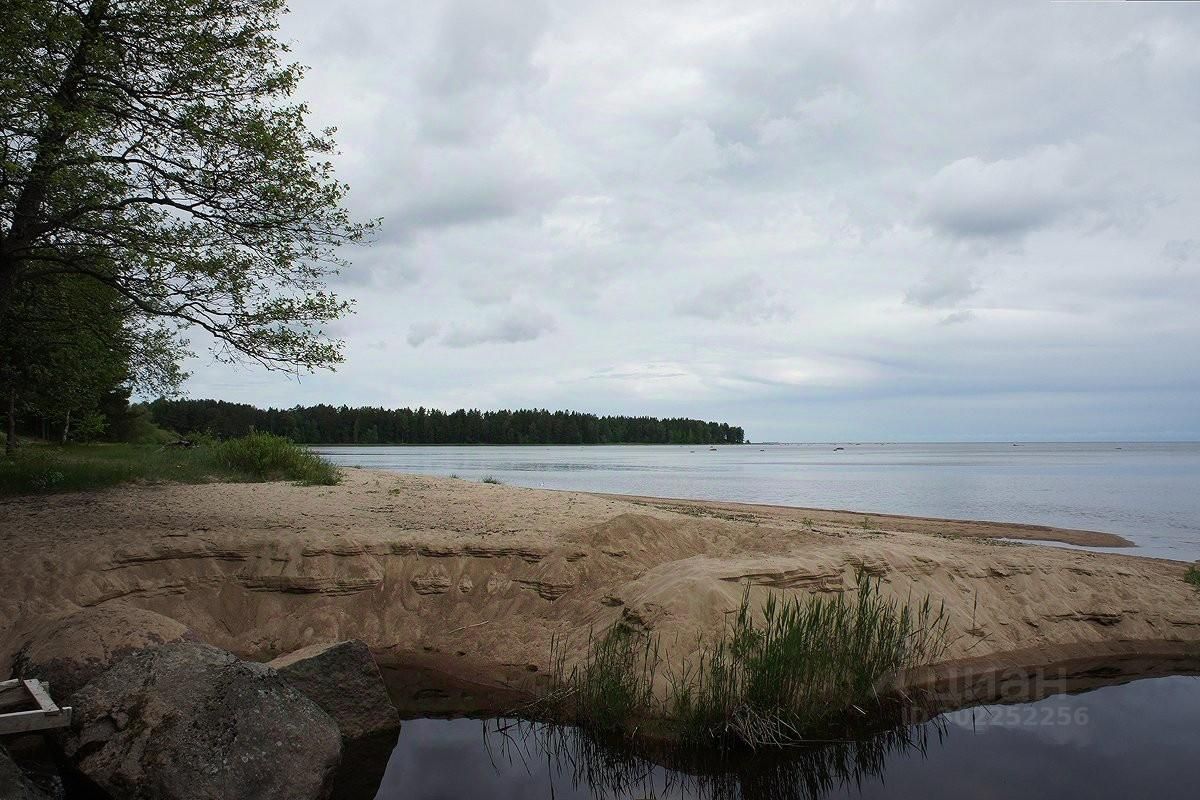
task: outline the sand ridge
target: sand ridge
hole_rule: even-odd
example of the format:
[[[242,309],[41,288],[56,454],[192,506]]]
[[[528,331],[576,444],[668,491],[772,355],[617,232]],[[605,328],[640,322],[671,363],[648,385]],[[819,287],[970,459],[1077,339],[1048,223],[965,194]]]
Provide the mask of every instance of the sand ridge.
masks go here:
[[[0,673],[22,632],[46,614],[122,600],[176,619],[213,644],[261,660],[319,642],[361,637],[385,666],[441,668],[483,685],[506,685],[545,673],[551,636],[577,641],[619,620],[659,635],[668,659],[687,656],[701,633],[718,629],[749,583],[753,595],[852,591],[858,570],[880,577],[885,592],[903,599],[944,601],[950,617],[948,660],[977,659],[1040,649],[1200,643],[1200,596],[1181,579],[1186,565],[1171,561],[1002,542],[998,538],[1031,538],[1113,546],[1111,534],[882,515],[539,490],[413,475],[350,469],[340,487],[300,487],[284,483],[128,486],[100,492],[8,499],[0,503]]]

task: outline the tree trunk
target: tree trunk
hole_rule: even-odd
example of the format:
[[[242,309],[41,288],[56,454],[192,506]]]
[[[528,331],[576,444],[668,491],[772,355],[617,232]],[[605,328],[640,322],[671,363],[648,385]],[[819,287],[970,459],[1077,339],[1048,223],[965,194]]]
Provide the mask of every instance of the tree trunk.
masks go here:
[[[63,445],[67,444],[70,426],[71,414],[70,409],[66,412],[61,442]]]
[[[15,450],[16,444],[16,390],[14,388],[10,390],[7,420],[7,433],[5,451],[7,456],[12,456]]]

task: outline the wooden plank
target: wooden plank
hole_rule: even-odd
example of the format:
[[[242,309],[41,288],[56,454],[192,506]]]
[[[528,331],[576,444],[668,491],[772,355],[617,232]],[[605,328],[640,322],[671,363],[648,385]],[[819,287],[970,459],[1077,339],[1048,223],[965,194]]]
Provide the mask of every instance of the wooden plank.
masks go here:
[[[4,681],[0,686],[0,711],[10,708],[29,705],[32,701],[30,696],[22,681],[18,680]]]
[[[59,713],[59,708],[53,701],[39,680],[35,679],[23,680],[23,682],[26,688],[42,711],[48,714]]]
[[[40,710],[0,714],[0,735],[18,734],[51,729],[68,727],[71,722],[73,708],[65,707],[52,714],[48,714]]]
[[[32,701],[22,686],[22,691],[18,692],[10,692],[0,695],[0,713],[7,709],[15,708],[30,705]]]

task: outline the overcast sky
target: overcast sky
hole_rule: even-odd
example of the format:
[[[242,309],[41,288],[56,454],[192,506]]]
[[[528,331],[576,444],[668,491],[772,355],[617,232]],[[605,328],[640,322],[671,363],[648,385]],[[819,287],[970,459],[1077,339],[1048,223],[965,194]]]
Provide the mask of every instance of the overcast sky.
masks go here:
[[[337,326],[348,360],[337,371],[295,379],[195,361],[188,394],[278,406],[315,403],[488,408],[525,406],[699,417],[741,424],[753,440],[1200,439],[1200,4],[1069,2],[679,2],[304,2],[285,19],[284,34],[310,71],[301,91],[317,124],[336,124],[353,212],[385,221],[373,247],[353,249],[336,289],[357,300],[357,313]]]

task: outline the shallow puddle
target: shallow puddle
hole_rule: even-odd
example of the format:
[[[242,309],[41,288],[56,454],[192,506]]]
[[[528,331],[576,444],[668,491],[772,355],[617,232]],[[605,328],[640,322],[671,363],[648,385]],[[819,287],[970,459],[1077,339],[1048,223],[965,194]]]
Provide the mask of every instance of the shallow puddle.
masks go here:
[[[1200,754],[1200,677],[1169,675],[1072,694],[1055,695],[1035,702],[986,706],[954,712],[868,740],[801,749],[787,756],[722,762],[707,758],[703,775],[669,769],[620,751],[597,746],[573,730],[505,720],[425,719],[407,720],[389,760],[376,796],[379,800],[432,800],[444,798],[667,798],[1000,798],[1195,798],[1194,769]]]

